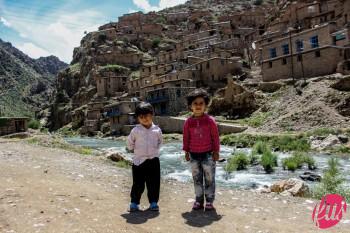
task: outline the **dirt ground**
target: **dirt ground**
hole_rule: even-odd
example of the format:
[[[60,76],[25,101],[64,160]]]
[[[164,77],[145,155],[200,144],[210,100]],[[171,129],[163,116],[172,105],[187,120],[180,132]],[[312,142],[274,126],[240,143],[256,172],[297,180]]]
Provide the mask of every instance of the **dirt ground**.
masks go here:
[[[217,188],[216,212],[190,212],[194,194],[192,185],[173,181],[162,181],[159,214],[144,211],[130,214],[126,211],[129,203],[129,194],[131,183],[131,174],[129,170],[116,167],[110,162],[101,157],[85,156],[59,149],[54,149],[28,144],[23,141],[11,141],[0,138],[0,232],[18,232],[22,233],[39,232],[144,232],[238,232],[320,232],[314,225],[311,218],[312,211],[317,201],[300,198],[288,198],[273,194],[261,194],[254,191],[231,190],[222,188]],[[348,212],[341,222],[330,230],[322,232],[350,232],[350,217]],[[147,208],[147,201],[144,194],[142,202],[142,208]]]

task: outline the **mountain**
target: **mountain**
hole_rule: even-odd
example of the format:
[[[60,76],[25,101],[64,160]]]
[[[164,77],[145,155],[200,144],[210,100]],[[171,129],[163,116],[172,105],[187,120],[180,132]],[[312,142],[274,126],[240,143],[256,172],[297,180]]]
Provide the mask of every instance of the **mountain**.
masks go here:
[[[61,61],[55,56],[43,57],[36,59],[31,58],[16,48],[11,43],[0,40],[0,116],[26,116],[33,117],[36,111],[38,111],[47,105],[54,88],[54,85],[58,71],[66,67],[68,65]]]

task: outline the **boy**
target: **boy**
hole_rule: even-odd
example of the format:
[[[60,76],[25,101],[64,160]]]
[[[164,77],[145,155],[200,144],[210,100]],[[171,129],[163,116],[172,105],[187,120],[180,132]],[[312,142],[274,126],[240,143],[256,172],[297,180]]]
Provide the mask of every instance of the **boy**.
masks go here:
[[[142,102],[136,108],[135,113],[139,123],[140,123],[133,128],[127,140],[127,147],[129,150],[134,152],[132,169],[133,183],[130,196],[131,195],[130,212],[138,211],[141,197],[145,187],[145,182],[147,187],[147,193],[150,205],[149,210],[155,211],[159,211],[158,204],[160,187],[160,173],[159,150],[162,143],[162,133],[160,128],[153,124],[153,119],[154,111],[151,104]]]

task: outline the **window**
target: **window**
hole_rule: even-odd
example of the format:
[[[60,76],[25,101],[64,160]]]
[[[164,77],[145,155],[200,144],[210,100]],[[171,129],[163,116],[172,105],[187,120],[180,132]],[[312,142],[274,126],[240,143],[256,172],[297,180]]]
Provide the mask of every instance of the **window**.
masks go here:
[[[287,62],[286,58],[283,58],[282,61],[282,65],[286,65],[287,63]]]
[[[288,55],[289,53],[289,44],[286,44],[282,45],[283,56],[284,55]]]
[[[151,67],[149,67],[149,72],[151,72]]]
[[[181,97],[181,90],[178,89],[176,92],[177,97]]]
[[[297,61],[300,62],[302,61],[302,55],[298,55],[297,57]]]
[[[320,51],[319,50],[315,52],[315,57],[321,57]]]
[[[269,64],[269,68],[272,68],[272,62],[270,60]]]
[[[210,67],[210,66],[209,62],[207,62],[206,67],[208,70]]]
[[[221,61],[221,65],[224,66],[225,62],[222,58]]]
[[[310,40],[311,48],[315,48],[319,47],[318,36],[314,36],[310,38]]]
[[[212,79],[214,82],[215,77],[216,76],[212,75]]]
[[[274,58],[277,57],[276,48],[271,48],[269,49],[270,57],[270,58]]]
[[[302,52],[304,50],[303,41],[301,40],[297,40],[296,43],[296,51],[298,52]]]

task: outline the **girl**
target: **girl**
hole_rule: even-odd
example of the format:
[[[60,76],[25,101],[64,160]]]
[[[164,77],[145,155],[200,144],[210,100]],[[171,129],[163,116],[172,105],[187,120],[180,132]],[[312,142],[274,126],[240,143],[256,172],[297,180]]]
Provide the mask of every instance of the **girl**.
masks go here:
[[[215,178],[216,162],[219,158],[220,143],[218,129],[214,118],[205,113],[205,112],[210,100],[208,93],[202,89],[196,89],[187,96],[188,105],[193,115],[187,119],[184,125],[183,134],[183,149],[185,152],[185,157],[186,161],[190,161],[191,166],[195,192],[195,201],[192,208],[194,210],[200,210],[204,208],[206,210],[214,210],[213,202],[215,198]],[[204,205],[204,196],[206,201],[205,208]]]

